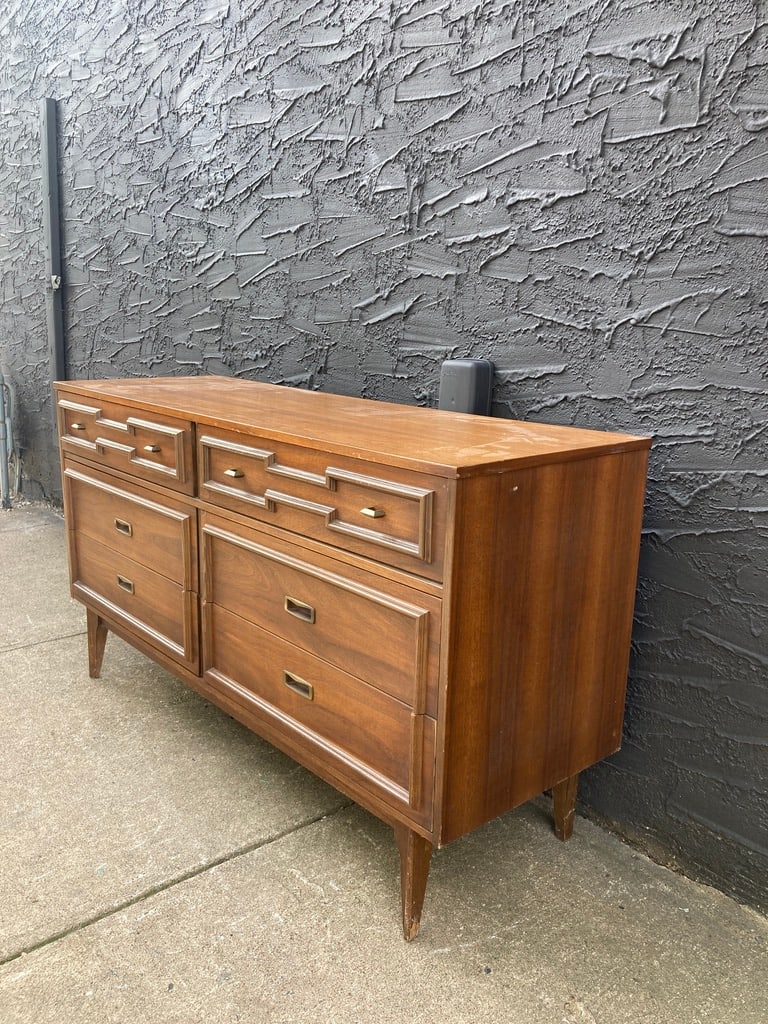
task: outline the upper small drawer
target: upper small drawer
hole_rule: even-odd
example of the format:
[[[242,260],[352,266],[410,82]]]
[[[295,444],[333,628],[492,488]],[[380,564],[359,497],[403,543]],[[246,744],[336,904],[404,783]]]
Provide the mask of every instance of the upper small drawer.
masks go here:
[[[62,449],[73,454],[79,454],[104,465],[127,472],[139,478],[157,482],[189,495],[194,489],[192,427],[190,422],[139,410],[109,402],[90,403],[77,395],[64,393],[59,396],[57,407],[59,435]]]
[[[215,504],[407,570],[438,580],[442,579],[442,569],[448,482],[442,479],[329,454],[325,452],[223,430],[200,427],[198,442],[200,496]]]

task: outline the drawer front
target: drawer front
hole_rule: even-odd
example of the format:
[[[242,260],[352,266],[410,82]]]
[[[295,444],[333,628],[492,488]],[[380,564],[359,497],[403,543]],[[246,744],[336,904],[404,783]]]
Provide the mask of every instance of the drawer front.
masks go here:
[[[58,426],[61,446],[64,451],[79,455],[109,467],[127,472],[139,478],[156,482],[190,495],[194,490],[192,426],[190,422],[144,412],[110,402],[95,404],[78,396],[65,394],[60,395],[57,405]]]
[[[260,533],[211,516],[202,517],[203,601],[219,605],[406,703],[418,713],[436,714],[441,601],[397,583],[363,572],[362,578],[353,578],[344,565],[329,558],[313,562],[299,551]]]
[[[226,431],[201,428],[198,444],[200,475],[200,496],[213,503],[328,543],[435,579],[441,579],[445,530],[447,483],[441,479],[328,455],[320,451]]]
[[[205,681],[232,690],[270,719],[311,747],[312,753],[349,774],[350,770],[387,801],[408,808],[414,813],[430,803],[434,768],[434,721],[415,714],[404,704],[224,609],[211,604],[204,609],[205,631],[212,641],[205,657]]]
[[[197,594],[186,590],[179,584],[87,536],[72,534],[70,544],[72,587],[73,595],[93,607],[100,607],[119,619],[148,642],[195,672],[199,671]]]
[[[105,475],[72,463],[64,463],[64,495],[67,521],[70,530],[88,537],[180,584],[184,589],[197,590],[196,539],[196,525],[195,510],[165,498],[161,504],[152,492],[137,489],[129,492],[118,486]]]

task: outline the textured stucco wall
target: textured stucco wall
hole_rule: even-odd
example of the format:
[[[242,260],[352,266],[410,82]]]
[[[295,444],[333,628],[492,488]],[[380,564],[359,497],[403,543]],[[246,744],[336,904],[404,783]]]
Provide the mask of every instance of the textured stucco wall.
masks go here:
[[[28,494],[56,494],[56,474],[51,464],[39,168],[39,99],[51,95],[59,101],[68,360],[72,376],[224,373],[411,403],[435,402],[441,360],[466,355],[492,358],[498,367],[494,414],[654,433],[625,742],[622,754],[587,774],[582,793],[592,808],[661,853],[672,851],[682,865],[752,901],[765,900],[768,804],[768,487],[768,331],[768,4],[746,0],[622,3],[617,0],[454,0],[244,1],[7,0],[0,17],[0,358],[17,381]]]

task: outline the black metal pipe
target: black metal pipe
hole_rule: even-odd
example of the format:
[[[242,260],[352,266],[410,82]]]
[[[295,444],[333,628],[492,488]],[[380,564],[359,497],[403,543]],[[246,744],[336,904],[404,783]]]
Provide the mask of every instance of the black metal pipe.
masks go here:
[[[41,147],[43,194],[43,220],[46,254],[46,305],[48,332],[50,373],[52,381],[66,379],[66,362],[63,320],[61,234],[57,132],[57,104],[55,99],[46,98],[41,101]]]

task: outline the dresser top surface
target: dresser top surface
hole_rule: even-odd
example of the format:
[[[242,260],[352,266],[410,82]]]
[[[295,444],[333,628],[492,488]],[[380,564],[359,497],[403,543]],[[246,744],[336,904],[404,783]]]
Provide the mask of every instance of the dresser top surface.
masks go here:
[[[387,403],[225,377],[206,376],[62,381],[55,388],[89,398],[130,404],[149,412],[188,418],[207,425],[260,435],[307,447],[317,447],[370,460],[381,459],[450,476],[517,464],[523,465],[575,459],[651,447],[651,438],[579,428],[509,420]]]

